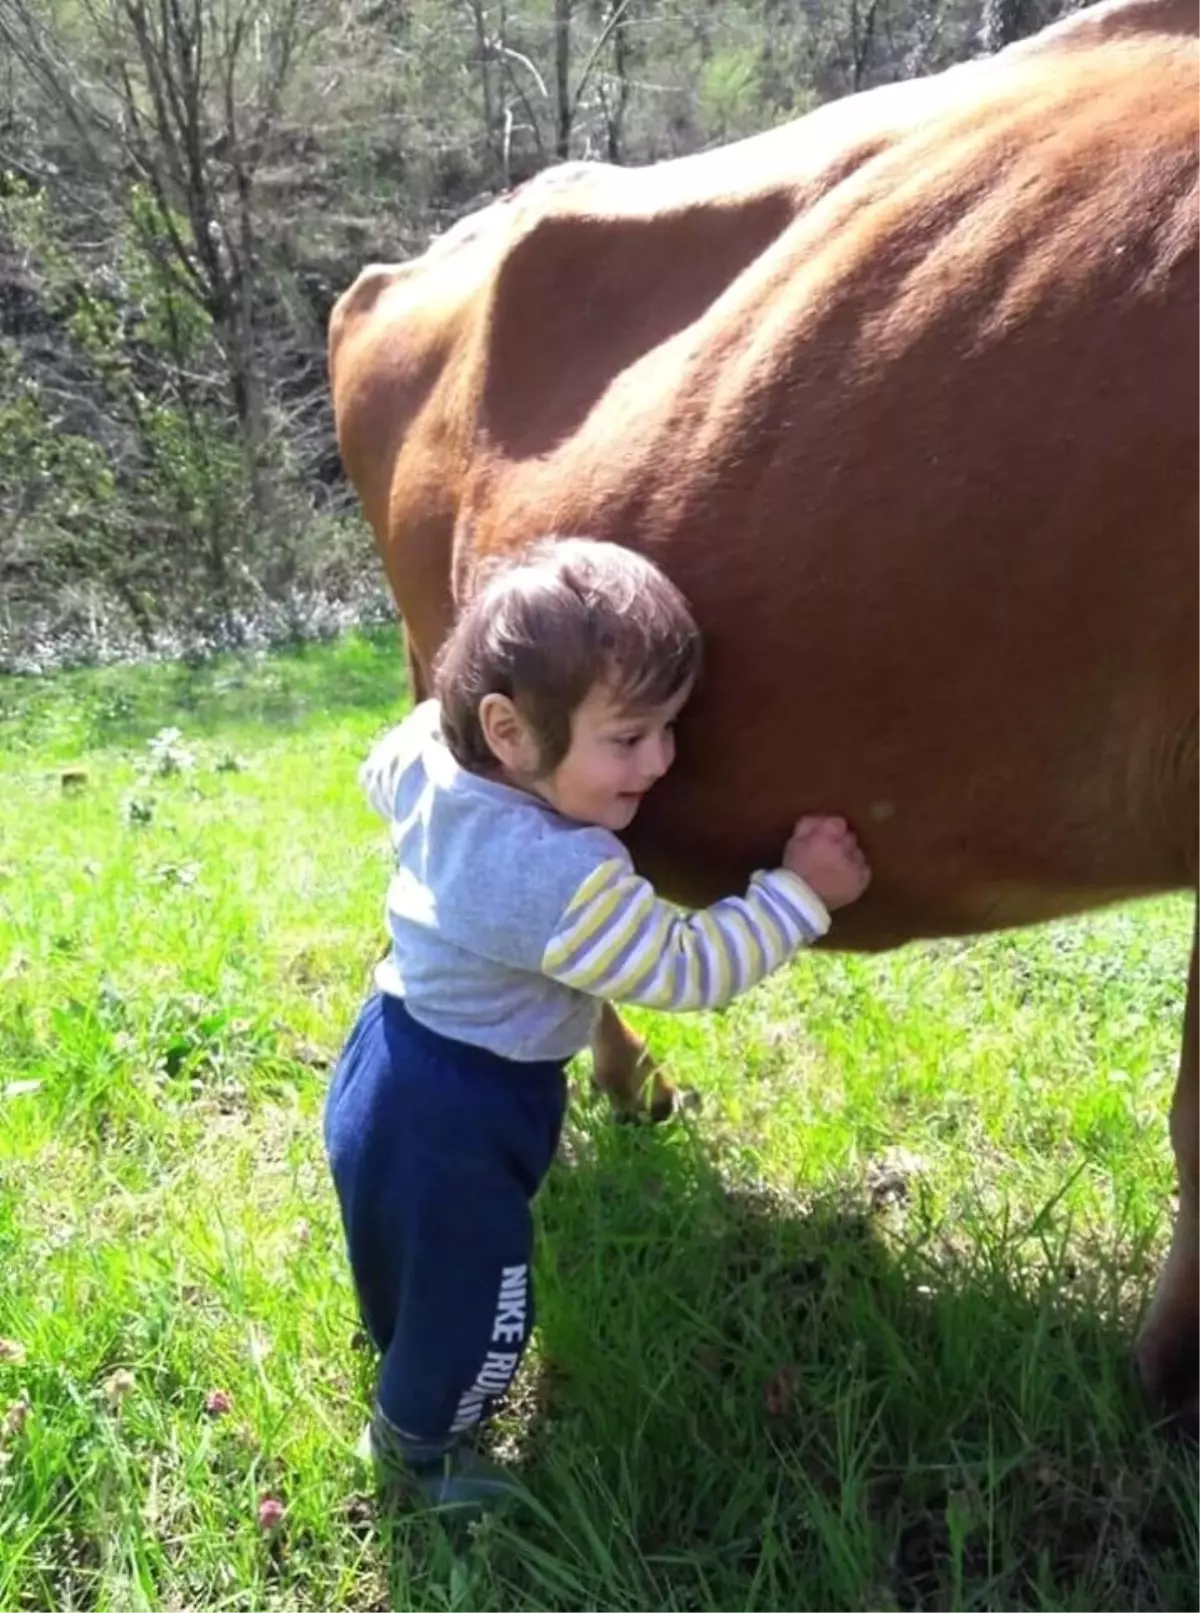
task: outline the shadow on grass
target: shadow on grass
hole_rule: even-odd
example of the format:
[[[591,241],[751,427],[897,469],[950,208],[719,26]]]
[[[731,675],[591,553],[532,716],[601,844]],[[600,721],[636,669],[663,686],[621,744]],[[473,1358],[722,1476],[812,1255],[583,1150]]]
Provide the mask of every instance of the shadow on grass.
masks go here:
[[[358,712],[377,712],[383,720],[393,716],[407,697],[402,635],[398,626],[356,631],[323,643],[303,644],[266,653],[225,654],[197,663],[177,661],[70,671],[39,677],[10,675],[0,679],[0,749],[34,749],[77,754],[105,747],[140,746],[163,727],[179,727],[186,737],[206,737],[225,731],[277,730]]]
[[[1035,1231],[932,1228],[912,1184],[878,1177],[850,1197],[788,1198],[749,1181],[735,1188],[715,1170],[699,1128],[617,1129],[589,1108],[570,1135],[540,1201],[539,1355],[490,1438],[518,1466],[534,1500],[531,1517],[486,1523],[448,1592],[434,1526],[400,1516],[380,1520],[391,1543],[392,1605],[521,1608],[1188,1608],[1196,1606],[1196,1456],[1149,1426],[1131,1377],[1128,1331],[1113,1318],[1120,1257],[1098,1253],[1087,1271],[1072,1240],[1055,1256]]]

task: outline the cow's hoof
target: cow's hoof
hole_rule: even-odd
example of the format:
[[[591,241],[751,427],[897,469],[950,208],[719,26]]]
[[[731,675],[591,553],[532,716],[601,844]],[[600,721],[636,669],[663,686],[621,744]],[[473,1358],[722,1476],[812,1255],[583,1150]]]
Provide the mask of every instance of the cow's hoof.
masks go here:
[[[670,1119],[678,1107],[678,1095],[673,1088],[658,1093],[650,1103],[636,1108],[614,1107],[611,1113],[615,1124],[625,1126],[658,1125]]]
[[[647,1048],[643,1040],[634,1033],[606,1006],[600,1017],[592,1048],[592,1087],[607,1097],[615,1116],[631,1121],[662,1120],[674,1112],[676,1100],[673,1086]]]
[[[615,1123],[621,1125],[658,1125],[679,1114],[697,1111],[701,1105],[699,1094],[691,1089],[678,1089],[661,1084],[652,1101],[635,1109],[613,1107],[613,1118]]]
[[[1187,1441],[1200,1441],[1200,1344],[1193,1329],[1167,1337],[1161,1328],[1143,1336],[1138,1342],[1136,1353],[1139,1375],[1146,1398],[1167,1431]]]
[[[1197,1234],[1195,1206],[1188,1193],[1182,1198],[1170,1247],[1134,1345],[1134,1354],[1143,1389],[1154,1416],[1179,1429],[1195,1428],[1200,1395],[1200,1296],[1197,1291],[1200,1266],[1200,1238]]]

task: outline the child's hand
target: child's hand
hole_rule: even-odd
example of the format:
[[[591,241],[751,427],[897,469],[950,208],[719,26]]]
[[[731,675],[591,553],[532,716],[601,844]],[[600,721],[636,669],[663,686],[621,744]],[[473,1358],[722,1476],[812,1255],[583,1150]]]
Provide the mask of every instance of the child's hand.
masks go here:
[[[783,854],[782,866],[804,880],[831,911],[851,903],[863,894],[871,878],[870,869],[854,835],[842,817],[804,816],[797,821]]]

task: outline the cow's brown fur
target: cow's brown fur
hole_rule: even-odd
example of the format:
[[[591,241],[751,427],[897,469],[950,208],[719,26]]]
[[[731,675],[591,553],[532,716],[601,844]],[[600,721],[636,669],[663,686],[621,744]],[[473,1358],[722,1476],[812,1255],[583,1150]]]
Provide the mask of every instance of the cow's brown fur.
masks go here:
[[[549,530],[582,532],[639,547],[656,557],[689,595],[705,634],[708,673],[680,728],[680,762],[643,809],[630,842],[640,864],[677,898],[711,900],[775,857],[798,813],[836,809],[856,825],[875,872],[867,898],[837,917],[830,944],[857,949],[1015,925],[1197,883],[1197,19],[1193,0],[1118,0],[1079,14],[999,56],[832,104],[795,123],[725,149],[633,171],[584,164],[554,169],[460,224],[412,263],[367,268],[334,309],[329,350],[339,441],[409,631],[418,677],[437,649],[474,560]],[[1197,1327],[1195,985],[1173,1129],[1184,1189],[1174,1248],[1140,1345],[1148,1379],[1168,1383]],[[608,1019],[606,1062],[622,1043]]]

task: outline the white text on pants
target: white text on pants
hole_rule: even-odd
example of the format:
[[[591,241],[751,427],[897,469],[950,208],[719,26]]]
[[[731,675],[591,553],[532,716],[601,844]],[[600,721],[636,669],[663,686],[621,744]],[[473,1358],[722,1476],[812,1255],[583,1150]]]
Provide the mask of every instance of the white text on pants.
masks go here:
[[[520,1348],[514,1351],[488,1350],[476,1378],[458,1403],[451,1432],[459,1433],[479,1422],[487,1402],[503,1394],[508,1388],[520,1358]],[[521,1345],[524,1341],[528,1308],[529,1277],[527,1264],[503,1267],[491,1335],[492,1344]]]

